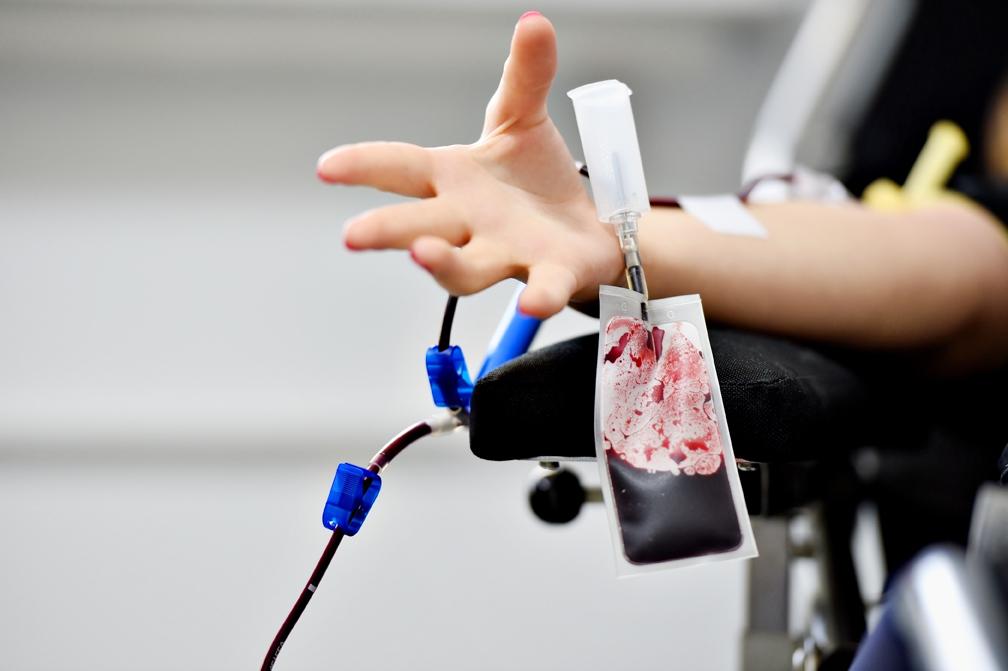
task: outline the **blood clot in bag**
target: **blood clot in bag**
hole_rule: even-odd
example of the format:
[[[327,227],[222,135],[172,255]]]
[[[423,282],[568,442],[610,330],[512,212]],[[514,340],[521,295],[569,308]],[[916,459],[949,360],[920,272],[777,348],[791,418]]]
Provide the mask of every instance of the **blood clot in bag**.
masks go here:
[[[600,288],[600,340],[596,392],[596,446],[615,542],[621,575],[707,562],[756,556],[756,550],[731,446],[699,297],[694,295],[648,302],[649,324],[640,319],[640,294],[613,287]]]

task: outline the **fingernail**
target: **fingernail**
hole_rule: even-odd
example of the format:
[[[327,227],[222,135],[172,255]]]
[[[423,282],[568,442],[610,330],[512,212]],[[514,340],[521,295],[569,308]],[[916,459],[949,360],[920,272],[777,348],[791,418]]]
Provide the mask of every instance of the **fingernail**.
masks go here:
[[[350,241],[347,228],[345,228],[343,232],[344,242],[345,247],[349,250],[354,251],[359,251],[363,248],[354,244]]]
[[[533,317],[521,308],[521,295],[517,304],[516,305],[516,312],[520,315],[524,317]],[[525,290],[524,289],[522,293],[523,295]]]
[[[532,10],[534,11],[529,11],[524,14],[520,17],[519,21],[523,20],[531,16],[541,16],[541,12],[537,11]]]
[[[427,270],[426,266],[417,258],[414,248],[410,248],[409,253],[412,260],[419,266],[425,270]]]
[[[349,241],[349,236],[351,229],[354,225],[364,214],[360,214],[346,220],[343,224],[342,230],[344,239],[344,243],[347,249],[355,251],[359,251],[363,248],[356,245]]]
[[[325,153],[318,158],[316,165],[316,171],[317,177],[321,180],[325,182],[331,182],[323,173],[323,167],[328,157],[333,153],[333,149]]]

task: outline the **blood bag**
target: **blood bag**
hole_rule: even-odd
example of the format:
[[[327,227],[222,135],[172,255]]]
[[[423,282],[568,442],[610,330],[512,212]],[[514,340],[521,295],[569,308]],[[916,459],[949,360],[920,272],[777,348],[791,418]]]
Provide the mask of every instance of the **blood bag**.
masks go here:
[[[699,296],[692,295],[647,302],[649,322],[641,320],[641,294],[606,285],[600,288],[600,333],[596,385],[596,448],[621,576],[714,561],[756,557],[756,548],[735,462]]]

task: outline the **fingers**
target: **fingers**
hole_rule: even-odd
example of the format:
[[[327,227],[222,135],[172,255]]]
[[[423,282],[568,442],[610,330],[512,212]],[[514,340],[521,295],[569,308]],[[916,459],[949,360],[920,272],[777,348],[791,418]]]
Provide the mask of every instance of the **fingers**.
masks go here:
[[[546,117],[546,101],[557,67],[557,54],[555,34],[552,24],[543,16],[530,12],[522,17],[517,24],[511,46],[511,52],[505,64],[501,82],[488,107],[484,131],[485,136],[501,125],[516,121],[526,121],[535,123]]]
[[[317,169],[319,178],[326,182],[370,186],[381,190],[414,197],[425,198],[435,195],[433,184],[433,168],[430,156],[426,149],[405,143],[383,142],[373,142],[338,147],[326,153],[319,159]]]
[[[442,238],[425,236],[417,239],[410,249],[414,261],[429,272],[440,285],[455,295],[469,295],[482,290],[510,276],[510,267],[495,245],[474,241],[462,248],[455,247]]]
[[[500,247],[494,244],[476,240],[460,248],[439,237],[423,236],[416,239],[410,249],[414,261],[429,272],[440,285],[455,295],[467,295],[475,293],[514,275],[516,270],[500,252]],[[576,278],[568,268],[558,264],[542,263],[531,267],[528,273],[527,284],[519,299],[518,306],[522,313],[541,319],[546,319],[561,311],[567,304],[576,289]]]
[[[344,229],[344,240],[347,247],[354,250],[373,249],[408,249],[419,236],[436,236],[443,239],[453,246],[460,246],[468,243],[470,235],[468,227],[463,219],[449,202],[442,198],[434,198],[384,207],[363,214],[347,222]]]
[[[563,266],[555,264],[539,264],[534,266],[529,270],[527,286],[519,298],[518,307],[522,313],[541,319],[545,319],[554,315],[563,309],[576,289],[576,279],[571,271]]]

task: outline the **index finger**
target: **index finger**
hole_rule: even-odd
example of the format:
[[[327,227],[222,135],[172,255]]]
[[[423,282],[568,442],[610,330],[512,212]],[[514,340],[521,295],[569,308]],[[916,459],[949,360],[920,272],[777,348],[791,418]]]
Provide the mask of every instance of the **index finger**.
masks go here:
[[[342,146],[327,152],[319,159],[317,169],[318,177],[326,182],[369,186],[385,191],[412,197],[426,198],[436,195],[432,182],[432,165],[430,155],[426,149],[411,144],[395,142],[369,142]]]

